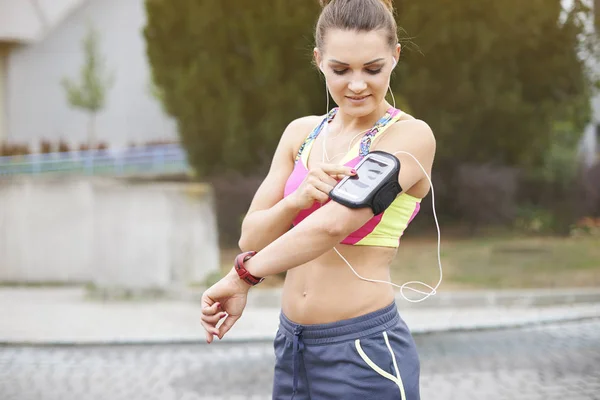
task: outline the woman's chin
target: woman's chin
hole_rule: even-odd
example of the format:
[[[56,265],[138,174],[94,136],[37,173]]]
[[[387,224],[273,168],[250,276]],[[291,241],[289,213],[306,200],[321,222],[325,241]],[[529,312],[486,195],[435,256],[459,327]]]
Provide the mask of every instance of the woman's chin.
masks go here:
[[[368,115],[376,110],[377,106],[374,101],[372,96],[368,96],[367,98],[358,101],[353,99],[348,98],[344,98],[344,100],[341,107],[346,114],[356,117],[360,117]]]

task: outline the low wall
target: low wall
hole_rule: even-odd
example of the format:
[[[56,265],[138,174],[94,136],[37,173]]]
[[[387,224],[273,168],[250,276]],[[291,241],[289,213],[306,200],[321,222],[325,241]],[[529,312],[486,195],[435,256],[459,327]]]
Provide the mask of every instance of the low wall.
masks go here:
[[[219,266],[218,238],[213,193],[208,184],[137,182],[131,180],[93,177],[18,177],[0,180],[0,281],[21,282],[91,282],[99,287],[158,288],[201,281]]]

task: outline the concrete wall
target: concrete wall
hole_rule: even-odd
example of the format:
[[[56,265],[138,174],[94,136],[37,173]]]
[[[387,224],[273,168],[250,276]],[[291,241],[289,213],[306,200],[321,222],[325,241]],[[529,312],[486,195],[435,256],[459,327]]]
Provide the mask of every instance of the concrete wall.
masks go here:
[[[144,0],[87,0],[74,10],[59,24],[51,29],[39,41],[14,47],[8,58],[8,108],[10,115],[7,134],[11,141],[29,143],[33,151],[38,148],[40,139],[44,138],[56,143],[61,138],[73,145],[86,142],[88,114],[79,110],[71,108],[60,82],[63,77],[79,80],[80,70],[85,61],[82,46],[82,40],[86,34],[89,21],[100,33],[100,50],[106,69],[114,74],[115,81],[108,93],[105,109],[98,114],[96,121],[97,140],[106,142],[112,147],[124,147],[130,142],[142,142],[160,139],[177,139],[177,124],[163,112],[159,103],[150,93],[150,69],[146,54],[146,45],[142,30],[146,23]],[[56,7],[44,6],[47,16]]]
[[[7,70],[6,66],[8,57],[9,45],[8,43],[4,43],[0,41],[0,143],[4,140],[6,136],[7,128],[8,123],[7,120],[6,93]]]
[[[120,287],[138,289],[172,287],[176,285],[202,281],[208,274],[218,269],[219,263],[218,238],[212,191],[208,185],[179,183],[135,183],[117,179],[95,178],[43,178],[24,177],[0,181],[0,281],[21,282],[93,282],[100,287]]]

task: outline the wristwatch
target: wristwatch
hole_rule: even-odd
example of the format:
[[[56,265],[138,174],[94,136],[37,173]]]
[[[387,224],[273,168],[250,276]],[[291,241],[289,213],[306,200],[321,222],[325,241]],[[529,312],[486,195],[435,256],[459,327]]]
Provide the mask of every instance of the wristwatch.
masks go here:
[[[236,257],[234,267],[240,278],[250,285],[253,286],[258,284],[266,278],[260,278],[255,276],[251,274],[246,269],[244,265],[246,261],[253,257],[257,253],[254,251],[245,252],[240,254]]]

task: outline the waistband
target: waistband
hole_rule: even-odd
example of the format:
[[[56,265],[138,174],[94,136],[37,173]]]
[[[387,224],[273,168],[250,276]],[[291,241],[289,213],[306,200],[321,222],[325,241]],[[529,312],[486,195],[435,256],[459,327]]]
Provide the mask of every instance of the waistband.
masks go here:
[[[325,324],[312,324],[306,325],[296,324],[285,316],[282,311],[280,315],[280,332],[284,334],[288,339],[293,340],[295,336],[301,335],[304,343],[315,345],[336,343],[356,339],[387,330],[396,324],[401,320],[396,304],[393,302],[388,306],[379,310],[357,317]]]

